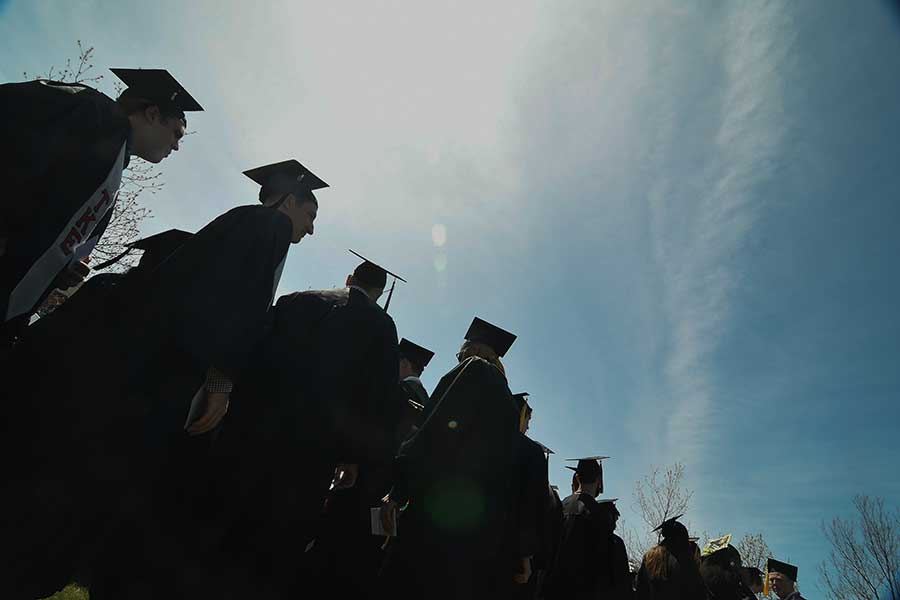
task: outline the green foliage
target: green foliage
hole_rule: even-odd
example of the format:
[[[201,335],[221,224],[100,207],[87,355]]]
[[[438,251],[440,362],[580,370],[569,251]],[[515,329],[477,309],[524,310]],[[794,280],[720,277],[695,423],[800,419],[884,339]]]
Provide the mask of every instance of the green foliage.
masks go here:
[[[89,595],[87,590],[73,584],[68,586],[45,600],[89,600]]]

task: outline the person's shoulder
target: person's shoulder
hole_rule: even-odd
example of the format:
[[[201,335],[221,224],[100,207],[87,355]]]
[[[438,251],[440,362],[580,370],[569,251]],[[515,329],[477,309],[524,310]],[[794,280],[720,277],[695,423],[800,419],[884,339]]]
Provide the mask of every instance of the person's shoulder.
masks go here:
[[[244,205],[232,208],[222,214],[204,228],[208,230],[231,230],[250,233],[259,233],[278,232],[290,235],[292,228],[290,219],[282,212],[258,203],[257,205]],[[202,238],[199,231],[195,239]]]
[[[582,494],[573,494],[562,500],[563,511],[566,516],[580,516],[588,514],[588,509],[580,495]]]
[[[492,364],[487,360],[477,356],[472,356],[467,358],[458,365],[459,369],[469,376],[478,376],[490,379],[502,380],[505,385],[505,378],[501,372]]]
[[[44,79],[36,79],[23,82],[13,82],[0,85],[0,90],[7,94],[14,94],[21,97],[42,98],[51,100],[90,101],[105,105],[116,103],[105,94],[93,88],[82,83],[63,82]]]
[[[293,306],[316,305],[339,305],[346,302],[347,298],[347,294],[346,289],[337,288],[326,290],[313,290],[299,291],[284,295],[278,298],[275,307],[280,308]]]

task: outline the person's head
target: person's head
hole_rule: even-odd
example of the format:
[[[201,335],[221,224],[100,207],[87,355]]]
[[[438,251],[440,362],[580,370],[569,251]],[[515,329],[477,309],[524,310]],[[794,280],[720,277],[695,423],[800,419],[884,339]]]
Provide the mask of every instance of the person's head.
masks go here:
[[[576,493],[579,487],[579,481],[577,472],[573,472],[573,474],[571,482],[571,489],[572,495]]]
[[[521,417],[520,426],[520,433],[527,433],[530,426],[530,422],[532,418],[533,412],[532,408],[530,406],[526,406],[524,412]]]
[[[290,219],[292,226],[292,234],[291,239],[292,243],[299,243],[305,235],[314,235],[314,222],[317,216],[318,204],[314,194],[310,191],[304,191],[282,192],[268,189],[264,185],[260,191],[260,201],[265,205],[276,209],[284,214]]]
[[[487,361],[499,369],[505,376],[505,369],[499,356],[495,350],[487,343],[465,340],[461,346],[459,351],[456,356],[460,363],[472,357],[478,357]]]
[[[769,572],[768,576],[769,586],[774,593],[781,599],[786,598],[796,590],[796,583],[789,575],[778,572]]]
[[[763,579],[762,581],[763,574],[761,570],[755,567],[745,567],[741,569],[741,576],[744,583],[754,594],[760,594],[763,590]]]
[[[403,337],[398,344],[399,366],[399,375],[400,381],[411,376],[420,377],[435,353]]]
[[[346,283],[347,287],[354,286],[362,289],[373,302],[377,301],[383,293],[386,286],[387,274],[385,270],[369,261],[365,261],[357,266],[353,273],[347,276]]]
[[[420,377],[424,369],[421,367],[415,364],[408,358],[401,354],[399,358],[399,379],[402,380],[412,376],[416,377]]]
[[[131,131],[130,140],[130,153],[152,163],[159,163],[172,152],[179,150],[179,142],[185,134],[187,124],[185,112],[202,111],[202,107],[166,69],[136,69],[114,68],[110,70],[128,87],[120,94],[116,102],[129,121]]]
[[[600,479],[598,475],[590,473],[575,472],[578,483],[578,491],[589,495],[595,498],[600,495]]]
[[[767,573],[768,587],[781,599],[786,598],[796,590],[796,585],[798,570],[796,566],[771,558],[767,562]]]
[[[677,520],[683,515],[678,516],[668,519],[661,524],[655,531],[658,531],[662,539],[660,544],[677,554],[681,552],[690,552],[690,538],[687,528]]]
[[[318,209],[318,200],[312,191],[328,187],[328,185],[296,160],[290,159],[244,171],[244,175],[260,186],[259,201],[265,206],[276,209],[288,217],[292,225],[291,243],[299,243],[304,236],[314,234],[314,224]]]
[[[612,501],[602,502],[599,503],[602,518],[608,525],[610,531],[615,531],[620,515],[613,499]]]
[[[513,394],[513,399],[518,418],[518,426],[520,433],[527,433],[532,415],[532,409],[528,401],[529,394],[525,392],[521,393]]]
[[[566,468],[575,471],[580,491],[596,498],[604,490],[603,485],[603,475],[602,460],[610,457],[604,456],[591,456],[575,459],[566,459],[572,461],[578,460],[576,466],[566,466]]]
[[[457,358],[460,363],[473,356],[477,356],[491,363],[496,367],[506,376],[505,369],[500,359],[504,356],[516,339],[515,335],[475,316],[464,338],[465,341],[457,354]]]
[[[180,142],[186,131],[187,124],[184,112],[175,107],[167,107],[141,97],[127,89],[119,97],[117,102],[128,118],[131,130],[130,150],[132,154],[152,163],[159,163],[173,151],[178,151]]]

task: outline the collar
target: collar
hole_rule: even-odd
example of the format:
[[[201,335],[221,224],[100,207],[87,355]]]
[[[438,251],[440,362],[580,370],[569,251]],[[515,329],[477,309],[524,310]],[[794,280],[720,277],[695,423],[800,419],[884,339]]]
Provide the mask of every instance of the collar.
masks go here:
[[[356,290],[360,292],[364,295],[370,300],[372,300],[372,299],[366,291],[365,289],[357,285],[351,285],[347,287],[350,290]]]

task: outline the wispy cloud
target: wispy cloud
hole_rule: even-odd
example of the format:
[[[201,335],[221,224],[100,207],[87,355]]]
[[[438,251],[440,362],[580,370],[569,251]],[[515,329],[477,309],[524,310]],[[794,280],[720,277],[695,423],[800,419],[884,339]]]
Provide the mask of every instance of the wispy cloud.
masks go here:
[[[681,137],[691,133],[672,124],[658,171],[662,177],[647,195],[651,208],[654,254],[664,285],[664,306],[670,324],[664,372],[672,405],[668,429],[668,446],[691,464],[700,465],[709,445],[716,402],[727,402],[727,391],[718,386],[712,359],[732,324],[734,295],[741,277],[741,257],[748,236],[771,200],[760,189],[777,171],[787,123],[782,106],[782,67],[790,48],[789,18],[782,3],[773,2],[750,5],[734,4],[720,22],[721,34],[710,40],[712,52],[720,54],[724,81],[721,91],[708,91],[719,96],[716,111],[703,116],[717,125],[708,140],[692,140]],[[710,145],[703,154],[707,159],[688,166],[688,170],[674,169],[667,163],[680,147],[699,143]],[[669,120],[678,120],[680,115],[670,115]]]

